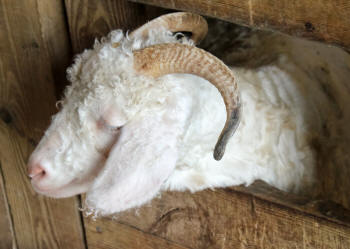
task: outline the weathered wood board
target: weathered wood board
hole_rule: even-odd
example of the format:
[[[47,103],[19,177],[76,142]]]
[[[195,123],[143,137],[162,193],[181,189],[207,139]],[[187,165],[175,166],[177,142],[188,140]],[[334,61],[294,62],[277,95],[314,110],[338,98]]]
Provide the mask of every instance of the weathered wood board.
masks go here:
[[[350,224],[343,224],[306,213],[302,209],[298,210],[265,200],[252,195],[247,191],[239,187],[204,191],[196,193],[182,192],[171,192],[163,193],[160,198],[153,200],[148,204],[140,208],[120,213],[113,217],[107,218],[85,218],[89,248],[139,248],[143,242],[145,248],[189,248],[274,248],[278,249],[301,248],[350,248]],[[300,203],[302,207],[303,200],[299,198]],[[164,244],[164,240],[172,243]]]
[[[8,204],[7,197],[4,187],[4,179],[3,175],[1,171],[1,165],[0,168],[0,248],[8,248],[15,247],[16,243],[15,241],[15,237],[13,231],[12,222],[9,210]]]
[[[85,248],[81,224],[81,218],[77,210],[78,203],[76,198],[61,200],[54,200],[37,195],[32,189],[29,179],[26,174],[26,161],[50,120],[50,116],[55,112],[55,82],[59,85],[61,77],[55,77],[65,70],[66,65],[70,59],[70,49],[68,33],[65,26],[64,9],[61,1],[57,0],[44,1],[30,0],[26,1],[12,0],[0,0],[0,137],[1,185],[1,195],[5,201],[0,205],[8,211],[0,213],[0,220],[8,220],[4,227],[0,227],[0,233],[13,236],[4,243],[0,242],[1,248]]]
[[[122,224],[118,222],[112,221],[106,218],[100,218],[96,220],[86,219],[86,232],[88,236],[88,240],[87,241],[89,249],[112,249],[116,248],[135,249],[184,249],[188,248],[160,237],[146,233],[131,226],[126,224]],[[138,217],[141,219],[143,217]]]
[[[205,15],[240,24],[247,25],[259,28],[266,28],[281,31],[294,36],[304,37],[339,45],[350,51],[350,2],[347,0],[301,0],[297,1],[283,0],[217,0],[213,1],[199,0],[174,0],[170,1],[154,0],[133,0],[131,1],[149,4],[166,8],[189,11]]]
[[[296,199],[300,202],[299,206],[294,203],[288,203],[289,199],[285,200],[278,200],[274,204],[271,200],[275,201],[272,196],[270,201],[254,196],[242,187],[203,191],[196,193],[171,192],[163,193],[161,197],[140,208],[121,213],[109,218],[85,218],[89,248],[110,248],[138,248],[142,241],[146,248],[152,244],[152,248],[172,248],[176,245],[186,248],[271,248],[281,249],[298,248],[350,248],[350,224],[344,224],[307,213],[303,208],[304,200]],[[291,204],[299,210],[281,205],[280,203]],[[160,238],[165,239],[173,244],[165,244]]]
[[[194,194],[186,193],[163,193],[160,199],[153,200],[149,206],[143,207],[137,211],[137,215],[134,210],[117,215],[116,219],[99,218],[95,221],[90,218],[84,219],[88,248],[139,248],[141,244],[146,248],[276,248],[344,248],[350,247],[350,231],[347,222],[339,223],[337,217],[327,216],[327,212],[323,213],[313,207],[307,206],[308,201],[286,197],[278,191],[271,196],[267,196],[267,191],[251,190],[240,188],[213,191],[209,190]],[[66,0],[67,12],[74,53],[80,52],[85,48],[91,48],[95,37],[99,38],[107,34],[114,28],[131,29],[154,17],[144,13],[147,7],[121,1],[109,0],[98,1],[90,0]],[[147,9],[147,13],[158,14],[164,11]],[[251,195],[250,191],[254,192],[255,197]],[[243,8],[241,15],[245,14]],[[124,13],[129,13],[127,18]]]
[[[157,8],[128,2],[125,0],[104,0],[100,1],[82,0],[65,0],[70,33],[74,53],[78,53],[93,46],[94,40],[106,35],[114,29],[122,29],[125,31],[132,30],[147,21],[165,12],[165,11]]]
[[[208,190],[196,193],[170,192],[161,194],[161,198],[153,200],[150,204],[137,210],[133,210],[117,215],[114,222],[120,222],[124,224],[129,224],[143,231],[169,240],[190,248],[274,248],[278,249],[301,248],[350,248],[350,226],[328,221],[306,213],[292,209],[243,193],[228,188],[226,189]],[[100,226],[100,233],[104,234],[103,227],[99,222],[95,226]],[[91,221],[90,226],[95,225]]]

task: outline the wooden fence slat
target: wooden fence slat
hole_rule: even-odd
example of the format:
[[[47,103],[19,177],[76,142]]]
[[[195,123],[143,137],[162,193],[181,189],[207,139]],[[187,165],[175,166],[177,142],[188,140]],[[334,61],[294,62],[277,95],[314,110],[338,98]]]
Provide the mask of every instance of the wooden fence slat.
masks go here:
[[[332,248],[343,249],[350,248],[350,226],[343,225],[276,204],[264,200],[245,193],[241,193],[231,189],[206,190],[197,193],[181,192],[167,192],[162,194],[160,199],[155,199],[148,205],[144,206],[137,210],[131,210],[117,215],[115,219],[109,222],[120,222],[124,224],[129,224],[145,232],[150,233],[191,248],[262,248],[267,249],[272,248],[281,249],[310,248],[325,249]],[[108,222],[102,223],[107,226]]]
[[[72,53],[71,48],[68,29],[65,16],[66,15],[63,0],[51,0],[47,1],[37,1],[38,14],[38,18],[40,18],[41,32],[42,37],[45,42],[45,49],[47,52],[51,66],[51,71],[52,77],[54,81],[56,89],[56,97],[60,98],[63,90],[67,83],[66,76],[66,69],[71,62]]]
[[[70,33],[74,53],[79,53],[87,48],[91,48],[96,38],[98,39],[106,35],[111,31],[115,29],[132,30],[147,21],[166,12],[158,8],[127,2],[126,0],[103,0],[99,1],[87,0],[65,0]]]
[[[199,0],[174,0],[170,1],[154,0],[131,0],[131,1],[153,5],[168,8],[193,12],[221,19],[230,22],[262,28],[272,29],[284,32],[291,35],[313,39],[339,45],[350,51],[350,2],[347,0],[340,0],[336,1],[332,0],[301,0],[297,1],[283,0],[272,0],[268,1],[262,0],[217,0],[213,1]]]
[[[173,242],[161,238],[157,236],[151,235],[140,230],[138,230],[127,225],[114,222],[109,221],[111,220],[105,219],[100,218],[95,221],[91,219],[86,219],[86,225],[88,237],[88,249],[112,249],[116,248],[127,249],[185,249],[188,247],[181,246]]]
[[[6,194],[4,186],[4,180],[0,164],[0,249],[13,248],[17,247],[16,246],[15,238],[14,236],[11,217],[8,208],[8,203]]]
[[[35,0],[22,1],[18,0],[0,0],[0,155],[1,167],[8,204],[13,223],[13,231],[18,248],[85,248],[82,231],[80,218],[77,207],[78,203],[76,198],[60,200],[54,200],[37,195],[32,189],[30,182],[26,174],[26,162],[35,145],[39,140],[48,124],[50,117],[55,111],[55,83],[59,84],[59,80],[54,76],[56,71],[64,70],[69,60],[70,47],[64,17],[63,6],[60,0],[41,1]],[[55,59],[60,54],[60,59]]]

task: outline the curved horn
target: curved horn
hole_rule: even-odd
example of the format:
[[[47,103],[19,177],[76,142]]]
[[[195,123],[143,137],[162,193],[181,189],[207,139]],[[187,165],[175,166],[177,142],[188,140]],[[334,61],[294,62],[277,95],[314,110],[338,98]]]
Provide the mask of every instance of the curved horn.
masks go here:
[[[175,73],[187,73],[197,75],[204,78],[213,84],[219,91],[223,97],[227,113],[227,120],[215,147],[214,156],[215,160],[220,160],[224,153],[226,145],[229,139],[234,133],[239,124],[240,108],[240,104],[239,93],[234,78],[233,73],[224,63],[214,56],[203,50],[192,46],[181,44],[159,44],[139,50],[133,52],[134,58],[134,69],[138,72],[147,76],[158,77],[168,74]]]
[[[206,35],[208,30],[208,26],[206,20],[201,16],[196,14],[185,12],[175,12],[177,13],[166,14],[154,19],[140,27],[131,33],[129,37],[135,37],[136,35],[140,35],[144,37],[148,36],[148,31],[151,29],[155,29],[158,27],[163,27],[168,30],[172,32],[188,32],[192,33],[191,39],[197,44],[202,40],[203,40]]]

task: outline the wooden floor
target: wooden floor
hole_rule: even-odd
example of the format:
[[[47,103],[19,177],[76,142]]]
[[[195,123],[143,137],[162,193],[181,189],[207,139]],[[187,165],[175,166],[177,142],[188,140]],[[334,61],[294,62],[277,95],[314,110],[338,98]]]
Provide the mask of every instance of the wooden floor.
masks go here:
[[[348,211],[332,203],[314,202],[275,191],[260,183],[247,188],[240,187],[216,190],[207,190],[195,194],[173,192],[164,194],[141,209],[124,212],[115,217],[94,219],[83,216],[79,209],[83,196],[66,199],[51,199],[40,196],[33,191],[26,175],[26,161],[48,125],[51,115],[56,112],[55,103],[66,83],[65,76],[65,69],[70,63],[72,55],[92,46],[95,37],[101,37],[116,28],[131,29],[166,11],[161,9],[128,2],[124,0],[43,0],[0,0],[0,248],[27,248],[31,249],[44,248],[90,248],[219,248],[274,248],[278,249],[295,248],[350,248],[350,215]]]

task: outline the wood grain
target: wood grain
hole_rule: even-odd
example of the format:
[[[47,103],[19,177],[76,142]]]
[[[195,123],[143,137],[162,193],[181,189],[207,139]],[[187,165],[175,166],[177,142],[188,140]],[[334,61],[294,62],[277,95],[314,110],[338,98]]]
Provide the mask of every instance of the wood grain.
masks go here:
[[[16,248],[16,243],[14,234],[13,230],[13,226],[8,204],[7,195],[4,186],[4,178],[1,169],[1,165],[0,168],[0,248]]]
[[[124,224],[129,224],[143,231],[166,239],[191,248],[274,248],[278,249],[301,248],[316,248],[320,249],[337,248],[350,248],[350,229],[349,225],[343,225],[276,204],[264,200],[245,193],[240,193],[227,187],[227,189],[209,190],[196,193],[171,192],[163,193],[160,199],[155,199],[147,206],[119,214],[111,222],[120,222]],[[103,231],[105,222],[99,225]]]
[[[96,220],[86,219],[87,234],[89,235],[88,244],[88,249],[111,249],[115,248],[136,249],[184,249],[188,247],[181,246],[175,243],[159,237],[145,233],[130,226],[116,222],[111,221],[106,218],[101,218]]]
[[[91,48],[96,38],[99,39],[103,36],[105,36],[111,31],[115,29],[123,29],[125,32],[133,29],[161,14],[167,12],[158,8],[127,2],[126,0],[103,0],[99,1],[87,0],[65,0],[70,33],[74,53],[79,53],[87,48]]]
[[[48,1],[37,1],[38,16],[40,23],[41,34],[43,39],[45,42],[45,49],[49,58],[51,69],[51,74],[55,85],[56,99],[61,97],[63,89],[67,85],[66,74],[66,68],[70,65],[72,54],[67,23],[65,16],[65,7],[62,0],[52,0]]]
[[[39,196],[32,190],[30,182],[26,175],[26,162],[30,153],[42,135],[50,120],[50,116],[55,112],[55,83],[59,84],[54,72],[63,71],[69,55],[69,41],[65,27],[62,2],[58,0],[43,1],[31,0],[26,1],[12,0],[0,0],[0,153],[1,169],[4,182],[4,188],[8,202],[7,206],[13,222],[13,234],[18,248],[85,248],[84,244],[76,198],[61,200],[53,200]],[[55,59],[60,53],[61,59]]]
[[[217,0],[213,1],[197,0],[190,1],[184,0],[174,0],[170,1],[154,0],[133,0],[131,1],[149,4],[166,8],[189,11],[244,25],[247,25],[259,28],[277,30],[295,36],[303,37],[334,44],[344,47],[350,52],[350,2],[347,0],[301,0],[297,1],[283,0],[249,0],[245,1],[239,0]]]

